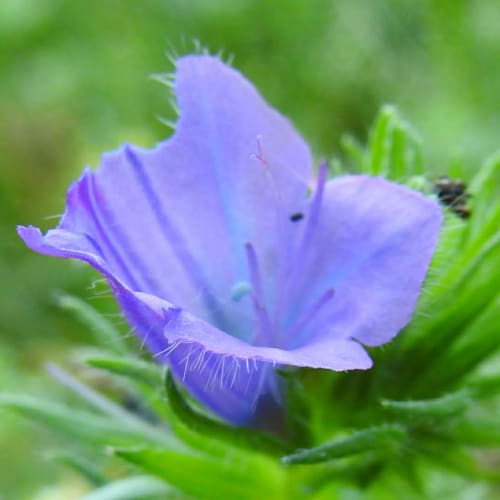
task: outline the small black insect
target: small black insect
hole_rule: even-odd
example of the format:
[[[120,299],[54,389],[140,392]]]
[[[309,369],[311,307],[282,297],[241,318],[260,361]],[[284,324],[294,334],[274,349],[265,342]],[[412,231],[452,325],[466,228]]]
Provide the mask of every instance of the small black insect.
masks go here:
[[[292,214],[289,218],[292,222],[296,222],[299,221],[304,218],[304,214],[299,212]]]
[[[442,203],[450,208],[455,214],[464,219],[466,219],[471,215],[471,211],[467,206],[467,201],[470,197],[470,194],[466,190],[466,186],[464,182],[460,180],[456,180],[443,175],[434,180],[434,191]]]

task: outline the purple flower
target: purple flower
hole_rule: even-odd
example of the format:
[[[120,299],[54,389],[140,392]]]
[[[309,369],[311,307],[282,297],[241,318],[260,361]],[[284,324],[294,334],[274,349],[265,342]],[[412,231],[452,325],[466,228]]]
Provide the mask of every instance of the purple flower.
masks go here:
[[[273,368],[283,365],[341,370],[370,369],[372,362],[362,345],[377,346],[389,341],[409,322],[440,231],[441,214],[438,205],[418,193],[380,178],[353,175],[327,180],[327,167],[322,164],[315,179],[309,149],[287,120],[267,105],[251,84],[233,69],[210,56],[190,56],[179,59],[174,83],[181,115],[174,136],[149,150],[127,145],[104,155],[96,172],[89,169],[69,188],[66,211],[59,225],[44,235],[33,226],[17,229],[27,246],[40,253],[86,261],[106,277],[128,321],[156,359],[169,364],[174,375],[207,407],[234,424],[254,424],[279,401],[280,384]]]

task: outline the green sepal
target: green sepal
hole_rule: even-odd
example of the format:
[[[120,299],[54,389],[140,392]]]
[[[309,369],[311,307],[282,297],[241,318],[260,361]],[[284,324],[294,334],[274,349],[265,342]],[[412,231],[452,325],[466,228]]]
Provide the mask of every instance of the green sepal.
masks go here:
[[[373,451],[383,454],[393,454],[407,438],[407,434],[402,426],[389,424],[363,429],[355,432],[349,436],[337,439],[314,448],[301,450],[287,456],[281,458],[281,462],[286,465],[303,464],[314,464],[345,457],[356,454]]]
[[[312,443],[312,432],[310,424],[311,416],[311,403],[306,393],[305,388],[300,378],[300,370],[282,368],[277,370],[277,374],[284,379],[285,383],[286,416],[285,417],[288,431],[291,435],[292,440],[297,447],[309,447]]]
[[[165,379],[165,384],[168,401],[170,408],[179,420],[190,429],[196,432],[216,438],[235,447],[258,451],[280,456],[290,450],[289,446],[273,436],[263,432],[251,429],[238,427],[233,427],[212,419],[196,411],[182,396],[178,389],[171,373],[167,372]]]
[[[158,477],[187,494],[196,498],[215,499],[261,499],[264,492],[267,497],[275,499],[283,498],[282,494],[284,483],[284,473],[274,461],[262,455],[252,455],[247,458],[240,455],[217,458],[199,454],[189,454],[170,450],[143,448],[141,449],[118,449],[113,451],[114,454],[139,467],[148,473]]]

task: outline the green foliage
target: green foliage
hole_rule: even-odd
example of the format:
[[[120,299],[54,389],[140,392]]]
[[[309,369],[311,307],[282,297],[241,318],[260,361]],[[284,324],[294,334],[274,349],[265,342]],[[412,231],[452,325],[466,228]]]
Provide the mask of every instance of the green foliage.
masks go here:
[[[286,465],[305,464],[313,464],[330,461],[340,458],[348,457],[355,454],[372,452],[384,456],[389,452],[393,453],[405,439],[405,433],[402,427],[394,425],[383,425],[383,426],[367,428],[354,433],[350,436],[337,439],[314,448],[299,451],[287,456],[282,457],[281,462]]]
[[[284,499],[284,473],[279,469],[278,465],[267,457],[237,454],[229,454],[223,458],[211,457],[193,453],[183,453],[162,449],[152,449],[122,450],[115,450],[115,454],[153,475],[159,477],[188,495],[198,498],[214,499],[227,498],[239,498],[247,500],[261,498],[262,492],[266,492],[271,498]]]
[[[122,421],[110,416],[99,415],[93,412],[72,408],[66,405],[45,401],[38,398],[25,396],[3,394],[0,400],[0,405],[4,408],[10,409],[44,424],[72,438],[90,442],[96,445],[113,445],[118,446],[144,444],[145,442],[154,444],[161,443],[167,445],[172,441],[161,434],[165,434],[165,429],[158,429],[155,433],[144,423],[139,421],[135,422],[131,421],[134,415],[127,415],[127,421]]]
[[[420,140],[407,122],[401,119],[395,107],[386,105],[381,110],[370,133],[368,147],[364,150],[351,136],[344,136],[343,145],[346,154],[350,157],[356,167],[368,175],[380,176],[400,182],[408,181],[412,176],[419,176],[423,174],[423,163]]]

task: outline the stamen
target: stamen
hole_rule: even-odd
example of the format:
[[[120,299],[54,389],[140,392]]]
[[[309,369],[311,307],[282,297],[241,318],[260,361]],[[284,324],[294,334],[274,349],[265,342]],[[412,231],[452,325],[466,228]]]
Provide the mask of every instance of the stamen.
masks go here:
[[[250,281],[252,289],[252,296],[254,308],[257,320],[258,328],[254,338],[250,339],[253,345],[258,345],[262,340],[267,345],[269,341],[269,336],[272,330],[272,326],[268,312],[265,306],[265,299],[262,288],[261,275],[256,253],[251,243],[245,243],[245,249],[247,258]]]
[[[258,161],[263,168],[276,204],[276,211],[278,215],[278,219],[281,220],[284,215],[284,205],[282,197],[274,176],[273,171],[270,164],[264,156],[262,144],[262,135],[257,135],[256,139],[257,143],[257,153],[250,155],[250,158]],[[283,237],[282,225],[278,225],[278,236]]]
[[[251,155],[251,158],[257,160],[262,167],[268,181],[269,187],[273,197],[275,214],[277,225],[275,236],[276,240],[276,247],[280,249],[280,255],[286,255],[290,249],[285,246],[289,240],[288,236],[290,229],[280,222],[289,216],[285,209],[285,204],[283,200],[282,195],[279,189],[279,183],[276,182],[271,165],[264,156],[262,142],[262,135],[256,135],[257,149],[257,153]],[[278,325],[278,319],[280,312],[279,307],[275,307],[274,316],[271,329],[277,331]],[[281,294],[280,290],[276,290],[276,305],[279,306],[281,299]],[[282,273],[287,271],[283,268],[278,272]],[[278,277],[278,283],[283,282]]]
[[[292,251],[292,255],[282,280],[279,292],[277,296],[277,305],[275,311],[275,323],[278,325],[286,304],[290,305],[296,301],[297,297],[296,291],[301,289],[301,285],[304,279],[304,275],[297,272],[300,268],[303,262],[307,262],[307,255],[311,238],[318,224],[323,199],[324,191],[328,175],[328,166],[326,162],[322,162],[319,167],[315,191],[311,203],[311,207],[305,218],[305,224],[301,239],[297,243]],[[280,344],[285,341],[287,337],[281,337]]]
[[[246,243],[245,248],[248,266],[250,281],[256,300],[262,305],[264,302],[263,298],[260,271],[259,267],[256,253],[251,243]]]
[[[294,338],[297,334],[301,332],[305,327],[333,297],[335,293],[335,289],[330,288],[320,296],[318,300],[313,303],[309,308],[307,308],[294,324],[286,331],[283,340],[290,340],[289,345],[297,346],[300,345],[300,337]]]
[[[326,183],[328,174],[328,166],[326,162],[322,162],[319,167],[317,183],[310,212],[308,216],[306,227],[304,231],[299,253],[299,256],[305,248],[318,222]]]

